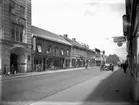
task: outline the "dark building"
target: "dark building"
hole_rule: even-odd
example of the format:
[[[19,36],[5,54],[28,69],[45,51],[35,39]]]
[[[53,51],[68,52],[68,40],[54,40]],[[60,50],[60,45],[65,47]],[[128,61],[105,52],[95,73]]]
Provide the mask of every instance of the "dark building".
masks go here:
[[[70,56],[71,48],[71,44],[68,42],[61,36],[50,32],[36,27],[34,26],[32,26],[32,32],[33,36],[32,40],[33,46],[32,54],[33,58],[33,65],[34,69],[32,70],[43,71],[49,69],[56,69],[69,68],[70,66]]]
[[[132,80],[133,88],[133,95],[135,102],[136,100],[136,105],[138,105],[139,103],[139,0],[125,0],[125,5],[126,13],[127,14],[123,15],[123,33],[124,35],[127,39],[127,48],[128,56],[127,54],[128,65],[133,81]]]

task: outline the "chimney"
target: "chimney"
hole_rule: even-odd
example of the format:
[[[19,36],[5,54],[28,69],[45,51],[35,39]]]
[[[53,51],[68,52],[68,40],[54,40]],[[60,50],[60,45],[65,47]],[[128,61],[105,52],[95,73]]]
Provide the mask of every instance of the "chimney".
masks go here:
[[[66,34],[63,35],[65,36],[63,37],[68,38],[68,35]]]
[[[72,38],[73,41],[76,41],[76,38]]]

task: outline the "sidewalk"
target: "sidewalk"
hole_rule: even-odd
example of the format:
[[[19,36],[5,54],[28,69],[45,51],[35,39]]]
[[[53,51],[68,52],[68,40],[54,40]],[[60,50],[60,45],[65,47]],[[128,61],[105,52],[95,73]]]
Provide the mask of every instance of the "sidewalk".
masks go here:
[[[44,75],[50,73],[64,72],[69,71],[78,70],[85,69],[85,67],[82,67],[78,68],[73,68],[65,69],[53,70],[49,70],[40,72],[36,72],[22,73],[18,73],[12,76],[8,76],[0,75],[0,80],[5,81],[3,80],[8,80],[20,78],[31,77],[31,76]],[[93,67],[91,68],[98,68],[95,66]]]

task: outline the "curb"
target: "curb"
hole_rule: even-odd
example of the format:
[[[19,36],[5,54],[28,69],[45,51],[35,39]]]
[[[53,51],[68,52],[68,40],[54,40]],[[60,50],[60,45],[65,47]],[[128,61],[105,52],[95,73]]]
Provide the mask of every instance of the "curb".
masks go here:
[[[69,71],[78,70],[85,69],[83,68],[75,68],[71,69],[65,69],[54,71],[38,72],[39,73],[35,72],[31,72],[33,73],[37,73],[35,74],[23,74],[22,76],[22,74],[18,76],[6,78],[4,78],[1,76],[0,80],[4,81],[9,80],[21,78],[31,77],[34,76],[45,75],[51,73],[65,72]]]

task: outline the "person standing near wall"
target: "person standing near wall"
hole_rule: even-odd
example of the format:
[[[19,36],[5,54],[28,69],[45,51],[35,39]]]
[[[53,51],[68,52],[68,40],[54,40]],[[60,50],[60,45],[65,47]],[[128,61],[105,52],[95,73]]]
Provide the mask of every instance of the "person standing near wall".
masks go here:
[[[4,66],[4,75],[7,76],[8,74],[8,68],[6,63]]]

